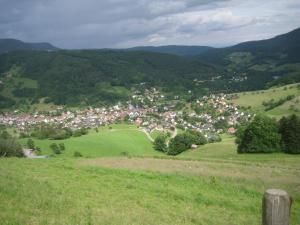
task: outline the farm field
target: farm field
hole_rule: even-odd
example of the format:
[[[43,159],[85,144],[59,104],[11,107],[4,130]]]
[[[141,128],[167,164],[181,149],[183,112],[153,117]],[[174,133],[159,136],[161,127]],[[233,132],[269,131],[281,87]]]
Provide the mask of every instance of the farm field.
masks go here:
[[[264,111],[265,107],[263,104],[264,100],[266,102],[272,99],[276,101],[289,95],[295,95],[295,98],[273,109],[266,112],[264,112],[268,115],[279,119],[280,117],[290,115],[294,113],[300,115],[300,93],[299,84],[291,84],[293,85],[288,85],[276,88],[273,88],[265,90],[258,91],[246,92],[237,93],[238,97],[239,98],[229,101],[237,105],[245,107],[249,107],[256,112]],[[295,110],[290,109],[292,104]]]

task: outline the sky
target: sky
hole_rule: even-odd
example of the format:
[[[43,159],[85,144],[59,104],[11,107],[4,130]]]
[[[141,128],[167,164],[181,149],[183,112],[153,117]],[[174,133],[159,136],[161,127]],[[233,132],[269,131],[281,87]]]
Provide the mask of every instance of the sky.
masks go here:
[[[300,26],[300,0],[0,0],[0,38],[13,38],[29,42],[48,42],[58,47],[69,49],[92,48],[124,48],[136,46],[185,45],[195,45],[221,47],[228,46],[245,41],[265,39],[290,31]]]

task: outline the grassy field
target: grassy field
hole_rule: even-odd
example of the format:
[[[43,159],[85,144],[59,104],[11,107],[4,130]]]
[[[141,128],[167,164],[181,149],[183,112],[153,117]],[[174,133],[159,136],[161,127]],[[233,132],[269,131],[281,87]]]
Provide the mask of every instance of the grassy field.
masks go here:
[[[270,154],[237,154],[233,136],[223,135],[223,141],[219,143],[208,144],[195,150],[190,150],[176,157],[168,157],[153,150],[151,144],[146,135],[133,126],[127,125],[114,125],[111,130],[107,127],[101,129],[98,133],[92,132],[88,135],[77,138],[72,138],[64,141],[67,148],[66,152],[59,157],[44,159],[0,159],[0,218],[1,224],[51,224],[55,225],[66,224],[144,225],[182,224],[225,225],[259,225],[261,217],[261,199],[265,190],[269,188],[280,188],[286,190],[293,198],[293,203],[291,217],[291,225],[300,225],[300,155],[289,155],[280,153]],[[89,157],[77,158],[71,157],[74,150],[80,150],[83,155]],[[53,141],[35,141],[42,146],[44,142],[45,148]],[[135,155],[139,157],[121,157],[123,151],[128,151],[128,155]],[[124,141],[119,144],[115,143],[117,137]]]
[[[289,95],[295,95],[295,98],[291,100],[284,103],[284,104],[266,112],[267,115],[278,118],[295,113],[296,114],[300,115],[300,90],[298,87],[299,84],[293,84],[277,88],[273,88],[266,90],[247,92],[237,93],[239,98],[229,101],[237,105],[247,107],[251,106],[254,111],[264,111],[265,108],[262,103],[269,101],[272,99],[277,100],[284,98]],[[291,105],[294,105],[295,110],[291,109]]]
[[[109,126],[113,129],[109,129],[108,126],[100,128],[98,133],[93,130],[90,131],[88,135],[86,135],[79,137],[74,137],[64,140],[42,140],[34,139],[35,145],[41,148],[42,154],[51,155],[52,153],[49,147],[51,143],[65,143],[66,150],[58,157],[68,157],[73,156],[74,152],[76,151],[80,152],[83,156],[88,157],[116,156],[125,155],[146,155],[144,156],[160,155],[160,153],[153,150],[152,143],[148,139],[145,134],[137,129],[136,126],[130,125],[126,125],[122,124],[120,125],[115,125]],[[27,139],[21,139],[22,144],[26,145]]]
[[[261,200],[264,190],[271,187],[282,188],[288,191],[294,200],[292,209],[291,220],[291,225],[299,225],[300,217],[299,213],[300,207],[300,168],[291,168],[286,165],[273,166],[273,162],[266,162],[261,165],[250,161],[246,164],[234,162],[172,160],[168,159],[114,157],[110,158],[77,159],[71,158],[30,159],[0,159],[0,220],[2,225],[21,224],[100,224],[125,225],[194,224],[213,225],[217,224],[232,225],[259,225],[261,216]],[[273,155],[269,155],[271,161]]]

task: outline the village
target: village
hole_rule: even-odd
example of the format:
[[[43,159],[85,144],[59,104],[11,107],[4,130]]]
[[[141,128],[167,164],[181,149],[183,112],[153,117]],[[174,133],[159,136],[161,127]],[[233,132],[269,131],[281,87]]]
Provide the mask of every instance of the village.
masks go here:
[[[32,113],[20,113],[17,111],[0,115],[0,124],[10,127],[14,127],[21,131],[25,131],[42,123],[64,128],[68,128],[75,130],[83,128],[88,129],[111,124],[124,122],[132,124],[142,128],[149,133],[155,130],[161,131],[172,130],[175,128],[196,130],[203,133],[218,133],[227,132],[232,134],[236,131],[234,127],[242,121],[248,121],[252,115],[241,110],[227,101],[229,97],[225,94],[213,94],[209,96],[205,96],[180,109],[174,104],[179,102],[179,96],[174,96],[175,102],[164,100],[164,95],[154,88],[150,88],[141,93],[137,91],[132,95],[131,100],[125,103],[119,103],[113,106],[97,108],[91,107],[79,110],[68,110],[62,107],[58,107],[54,110],[45,112],[39,111]]]

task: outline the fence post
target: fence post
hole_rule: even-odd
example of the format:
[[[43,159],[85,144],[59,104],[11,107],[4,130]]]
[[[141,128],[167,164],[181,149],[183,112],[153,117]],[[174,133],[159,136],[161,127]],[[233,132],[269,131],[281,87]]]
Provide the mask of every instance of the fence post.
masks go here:
[[[262,224],[265,225],[289,225],[289,220],[290,210],[292,202],[287,192],[279,189],[268,189],[264,194],[262,202]]]

